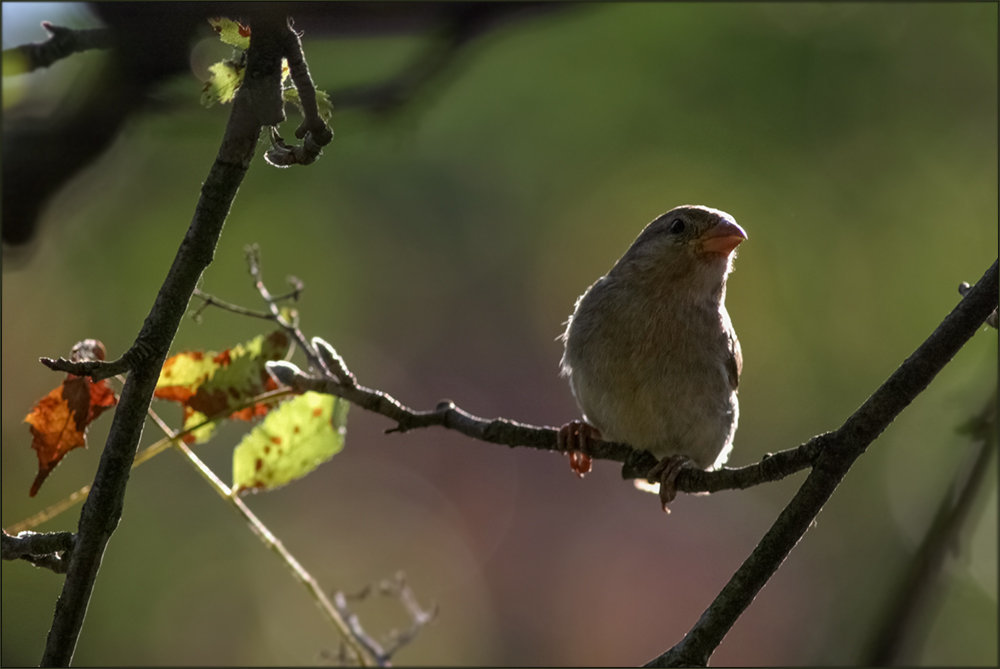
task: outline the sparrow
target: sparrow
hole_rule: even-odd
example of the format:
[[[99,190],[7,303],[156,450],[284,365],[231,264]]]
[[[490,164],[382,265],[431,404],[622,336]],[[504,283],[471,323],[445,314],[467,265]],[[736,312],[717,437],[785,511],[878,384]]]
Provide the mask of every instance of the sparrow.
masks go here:
[[[726,283],[733,266],[737,246],[748,237],[730,214],[706,206],[686,205],[672,209],[649,223],[610,271],[588,288],[579,298],[562,337],[565,346],[561,367],[584,418],[564,424],[558,431],[559,450],[569,453],[574,471],[581,475],[590,470],[590,458],[586,453],[588,443],[596,439],[624,443],[653,455],[660,461],[647,475],[648,482],[657,484],[664,511],[676,495],[675,480],[682,467],[691,466],[709,470],[719,467],[729,458],[739,417],[737,389],[742,367],[742,351],[725,305]]]

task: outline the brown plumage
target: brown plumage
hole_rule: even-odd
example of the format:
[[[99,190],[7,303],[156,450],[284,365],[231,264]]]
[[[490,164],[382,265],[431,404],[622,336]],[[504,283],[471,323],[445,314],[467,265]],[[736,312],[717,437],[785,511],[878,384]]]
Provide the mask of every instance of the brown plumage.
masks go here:
[[[729,456],[738,420],[737,386],[742,366],[741,349],[725,306],[726,280],[732,269],[735,248],[747,237],[742,228],[725,212],[701,206],[680,206],[651,221],[608,274],[596,282],[578,299],[564,335],[565,350],[561,365],[586,422],[572,421],[560,430],[560,446],[571,453],[573,466],[580,473],[589,468],[589,459],[584,456],[587,440],[599,435],[603,440],[626,443],[661,459],[649,478],[660,483],[664,509],[675,494],[673,482],[680,468],[688,463],[707,470],[720,466]]]

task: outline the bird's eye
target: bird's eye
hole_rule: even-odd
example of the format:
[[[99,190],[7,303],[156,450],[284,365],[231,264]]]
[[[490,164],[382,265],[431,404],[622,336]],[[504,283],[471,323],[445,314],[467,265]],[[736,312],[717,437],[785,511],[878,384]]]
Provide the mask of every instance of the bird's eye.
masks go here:
[[[679,218],[672,220],[668,229],[668,232],[672,234],[678,234],[682,233],[685,229],[685,225],[684,221]]]

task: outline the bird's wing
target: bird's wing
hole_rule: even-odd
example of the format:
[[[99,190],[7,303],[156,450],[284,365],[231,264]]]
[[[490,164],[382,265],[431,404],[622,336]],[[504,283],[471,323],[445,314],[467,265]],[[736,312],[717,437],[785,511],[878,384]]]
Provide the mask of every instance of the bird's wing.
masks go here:
[[[730,383],[733,390],[738,388],[739,379],[742,369],[742,355],[740,343],[733,330],[731,328],[727,330],[727,337],[729,345],[729,354],[726,361],[726,365]]]

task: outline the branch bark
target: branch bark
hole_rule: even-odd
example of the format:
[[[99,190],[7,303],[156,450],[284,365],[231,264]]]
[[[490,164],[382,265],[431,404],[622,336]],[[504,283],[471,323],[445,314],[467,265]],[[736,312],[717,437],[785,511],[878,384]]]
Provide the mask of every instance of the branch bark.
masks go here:
[[[486,419],[475,416],[458,407],[450,400],[442,400],[435,409],[428,411],[413,410],[386,393],[358,385],[342,359],[330,345],[318,338],[314,338],[315,348],[332,361],[324,364],[331,372],[316,370],[320,365],[313,364],[316,375],[307,374],[289,362],[268,362],[267,367],[279,382],[299,392],[312,391],[334,395],[347,400],[363,409],[386,416],[398,424],[385,432],[405,432],[413,429],[436,426],[452,429],[478,440],[515,447],[525,447],[558,452],[557,427],[528,425],[504,418]],[[767,455],[758,463],[738,468],[724,468],[714,471],[686,468],[681,470],[676,481],[677,490],[692,493],[748,488],[763,483],[779,480],[811,466],[831,437],[828,433],[816,436],[797,447]],[[637,451],[627,444],[598,441],[588,445],[587,454],[594,458],[624,463],[622,478],[643,478],[657,463],[657,459],[646,451]],[[298,332],[297,340],[305,338]],[[279,321],[285,327],[292,327]]]
[[[38,533],[32,532],[21,532],[16,537],[2,531],[2,560],[24,559],[35,566],[49,569],[56,573],[65,573],[68,561],[76,542],[76,536],[69,532]]]
[[[58,599],[42,662],[42,666],[67,666],[72,659],[105,548],[121,518],[125,490],[150,401],[161,368],[197,282],[214,257],[214,251],[233,200],[252,159],[261,127],[251,101],[251,87],[248,83],[237,95],[219,152],[206,180],[190,226],[151,310],[134,344],[119,362],[96,366],[94,376],[106,377],[120,370],[122,363],[130,372],[118,405],[91,492],[81,512],[76,546],[71,558],[62,593]]]
[[[804,534],[854,462],[894,419],[904,409],[926,388],[936,375],[983,324],[998,305],[998,265],[996,260],[982,278],[928,338],[872,395],[840,428],[831,434],[807,479],[751,554],[685,637],[675,646],[645,665],[655,667],[706,666],[711,655],[731,628]]]

